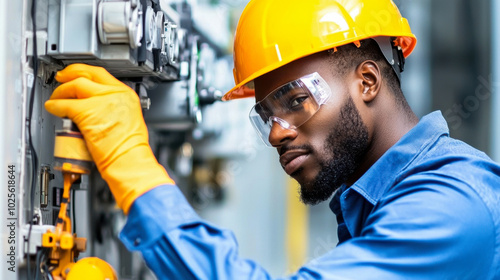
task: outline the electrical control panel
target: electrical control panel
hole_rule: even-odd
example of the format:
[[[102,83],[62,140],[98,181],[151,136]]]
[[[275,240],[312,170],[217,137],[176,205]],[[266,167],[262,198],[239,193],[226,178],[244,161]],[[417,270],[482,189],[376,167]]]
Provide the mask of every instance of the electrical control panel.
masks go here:
[[[164,157],[163,163],[168,170],[168,162],[177,157],[177,151],[186,147],[185,142],[202,123],[204,108],[219,100],[223,93],[209,81],[212,74],[208,65],[227,58],[220,57],[223,51],[198,29],[193,19],[192,6],[186,1],[148,0],[33,0],[10,2],[7,17],[17,26],[8,31],[11,44],[4,50],[9,61],[17,62],[18,66],[6,62],[2,70],[17,75],[15,79],[5,81],[12,109],[6,111],[7,119],[11,120],[12,133],[5,138],[10,150],[14,142],[19,147],[6,157],[13,167],[12,176],[19,180],[10,189],[17,198],[12,214],[17,219],[11,232],[16,246],[6,248],[12,251],[13,273],[10,269],[1,270],[0,279],[50,279],[50,272],[63,260],[48,262],[49,251],[61,246],[58,240],[77,246],[69,250],[76,257],[99,257],[115,268],[119,279],[154,279],[139,255],[128,252],[118,239],[118,234],[126,218],[116,206],[112,195],[96,168],[92,166],[72,182],[70,194],[54,155],[55,137],[63,127],[63,121],[45,111],[43,105],[58,85],[55,76],[56,72],[73,63],[81,63],[103,67],[114,76],[135,90],[140,98],[143,114],[150,130],[150,144],[158,157]],[[61,224],[61,217],[65,218],[64,227],[69,235],[60,236],[53,234]],[[189,171],[169,170],[174,178],[178,172],[189,177]],[[180,158],[190,160],[193,153]],[[231,78],[231,72],[222,73]],[[82,242],[87,239],[86,247]],[[4,32],[8,27],[2,26]]]

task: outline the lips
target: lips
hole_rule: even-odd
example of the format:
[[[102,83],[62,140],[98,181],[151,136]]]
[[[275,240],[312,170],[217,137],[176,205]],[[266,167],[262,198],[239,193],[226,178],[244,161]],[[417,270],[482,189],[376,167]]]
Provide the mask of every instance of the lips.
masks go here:
[[[302,164],[307,158],[309,153],[305,151],[288,151],[280,156],[280,162],[286,173],[289,175],[293,174]]]

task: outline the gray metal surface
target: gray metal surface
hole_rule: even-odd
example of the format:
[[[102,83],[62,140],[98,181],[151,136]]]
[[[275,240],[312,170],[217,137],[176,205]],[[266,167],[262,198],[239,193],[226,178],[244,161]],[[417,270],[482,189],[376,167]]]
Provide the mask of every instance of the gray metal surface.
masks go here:
[[[97,31],[96,26],[96,18],[97,0],[72,0],[60,1],[54,0],[50,2],[48,28],[49,32],[48,49],[48,54],[58,58],[73,57],[79,57],[83,58],[88,57],[99,56]]]
[[[114,75],[122,78],[149,76],[156,77],[166,81],[178,79],[178,75],[173,74],[171,68],[178,68],[177,62],[170,63],[169,67],[164,66],[161,70],[155,69],[154,60],[154,54],[151,49],[146,52],[142,58],[137,39],[142,33],[142,18],[136,22],[141,22],[140,31],[133,32],[134,28],[122,26],[127,29],[120,33],[114,28],[105,28],[115,25],[107,21],[117,20],[122,13],[118,11],[114,12],[114,5],[131,8],[128,1],[122,1],[105,3],[97,0],[47,0],[47,2],[42,1],[41,8],[46,13],[47,23],[46,33],[47,39],[39,45],[46,46],[47,61],[51,58],[59,59],[58,63],[66,65],[74,63],[84,63],[104,67]],[[165,18],[172,22],[171,18],[177,19],[180,17],[169,7],[165,7],[168,14]],[[102,34],[101,40],[99,34],[99,28],[108,30],[107,36]],[[168,54],[164,53],[159,61],[166,62]],[[98,11],[103,11],[103,15],[98,18]],[[43,51],[39,55],[45,55],[45,48]],[[180,25],[174,21],[173,25]],[[135,14],[137,18],[138,14],[135,9]],[[128,24],[122,21],[122,25]],[[163,31],[163,27],[158,30]]]

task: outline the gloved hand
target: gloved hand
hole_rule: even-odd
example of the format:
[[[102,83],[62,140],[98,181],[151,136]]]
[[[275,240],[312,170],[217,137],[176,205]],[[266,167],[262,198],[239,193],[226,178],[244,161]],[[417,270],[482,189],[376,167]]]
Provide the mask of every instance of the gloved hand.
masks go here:
[[[50,99],[44,104],[47,111],[59,117],[68,117],[77,125],[84,137],[89,151],[103,178],[108,184],[119,206],[127,214],[130,207],[136,198],[155,187],[164,184],[174,184],[173,180],[169,177],[165,170],[157,161],[153,154],[148,142],[148,133],[142,114],[139,97],[132,89],[116,79],[103,68],[79,64],[72,64],[56,74],[56,81],[64,83],[55,89]]]

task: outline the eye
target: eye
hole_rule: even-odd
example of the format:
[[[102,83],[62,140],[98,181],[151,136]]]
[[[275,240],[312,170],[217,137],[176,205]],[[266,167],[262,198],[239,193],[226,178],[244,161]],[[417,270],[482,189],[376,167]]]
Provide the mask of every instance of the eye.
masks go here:
[[[309,96],[302,96],[295,98],[291,101],[290,106],[291,109],[296,108],[296,107],[301,105],[308,97]]]

